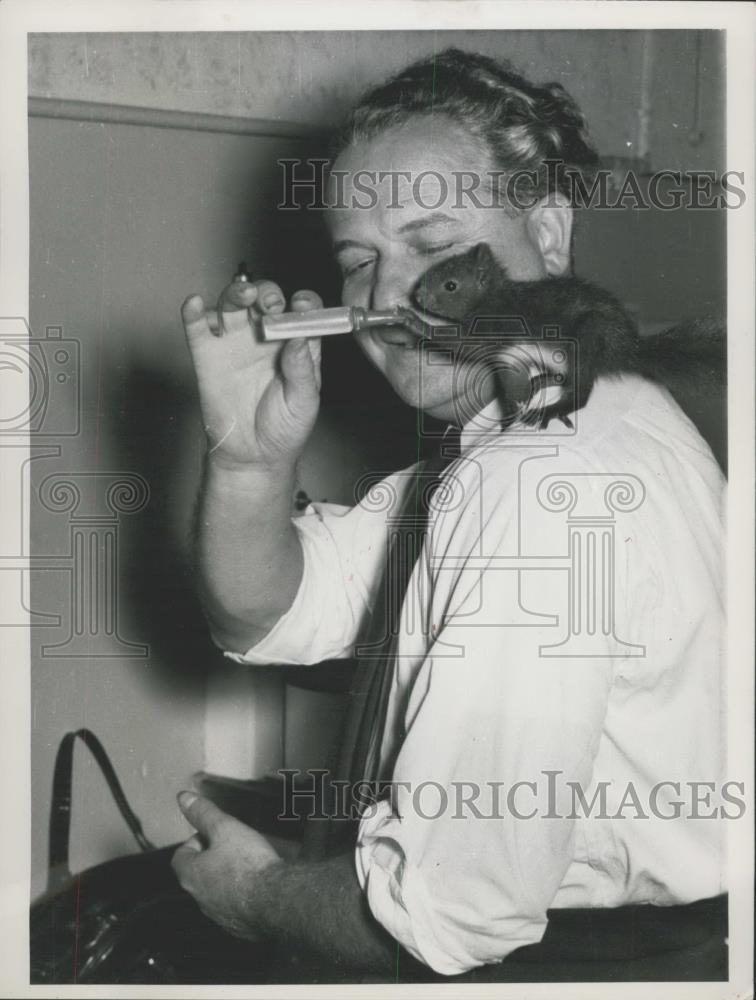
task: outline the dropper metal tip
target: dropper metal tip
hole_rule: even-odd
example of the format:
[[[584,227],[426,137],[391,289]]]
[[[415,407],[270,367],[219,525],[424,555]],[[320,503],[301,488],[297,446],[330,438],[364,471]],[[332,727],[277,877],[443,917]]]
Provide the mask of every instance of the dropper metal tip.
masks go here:
[[[380,310],[359,310],[359,328],[380,327],[403,327],[419,337],[427,336],[430,329],[416,314],[406,307],[396,306],[390,309]]]
[[[399,324],[404,326],[417,336],[423,338],[429,338],[432,328],[422,320],[411,310],[405,307],[397,306],[395,310]]]

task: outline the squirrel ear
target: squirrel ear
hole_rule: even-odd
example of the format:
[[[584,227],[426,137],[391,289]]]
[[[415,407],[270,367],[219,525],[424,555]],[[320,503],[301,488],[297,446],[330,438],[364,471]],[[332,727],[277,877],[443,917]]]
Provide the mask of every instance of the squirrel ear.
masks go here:
[[[491,268],[493,257],[490,247],[487,243],[479,243],[473,249],[473,259],[476,269],[477,278],[479,285],[485,285]]]
[[[488,266],[492,258],[492,255],[490,247],[487,243],[481,242],[473,247],[473,259],[478,267]]]

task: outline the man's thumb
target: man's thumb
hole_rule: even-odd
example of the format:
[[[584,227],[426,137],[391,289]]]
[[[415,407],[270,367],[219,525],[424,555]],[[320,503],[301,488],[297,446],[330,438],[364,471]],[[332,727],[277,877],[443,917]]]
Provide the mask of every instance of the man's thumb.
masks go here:
[[[284,389],[296,389],[304,385],[315,387],[315,367],[312,355],[305,339],[295,339],[285,344],[280,356],[281,372],[284,378]]]
[[[229,817],[209,800],[198,795],[191,791],[181,791],[177,797],[178,805],[186,819],[203,837],[209,841],[222,823]]]

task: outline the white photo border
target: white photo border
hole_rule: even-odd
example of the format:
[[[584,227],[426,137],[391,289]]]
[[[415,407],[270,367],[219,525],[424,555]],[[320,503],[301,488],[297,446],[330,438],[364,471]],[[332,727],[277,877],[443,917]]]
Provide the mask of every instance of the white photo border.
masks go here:
[[[720,1000],[751,995],[753,934],[754,680],[753,484],[754,480],[754,233],[752,204],[754,193],[754,9],[750,4],[718,3],[532,2],[528,3],[410,0],[358,3],[332,2],[164,0],[127,3],[56,3],[45,0],[5,0],[0,6],[0,134],[5,138],[0,166],[0,316],[29,316],[29,208],[27,102],[27,35],[39,32],[169,32],[242,31],[288,30],[463,29],[721,29],[726,32],[727,108],[727,168],[745,172],[746,207],[728,215],[729,441],[728,556],[728,678],[729,760],[738,779],[746,782],[746,820],[730,825],[730,981],[724,983],[514,984],[443,986],[445,994],[462,997],[597,998],[667,998]],[[28,632],[11,628],[0,630],[2,777],[3,829],[0,856],[0,996],[235,997],[430,996],[439,986],[132,987],[30,987],[28,980],[28,921],[30,858],[30,791],[29,776],[30,686]],[[0,498],[19,487],[0,472]],[[10,390],[23,393],[12,405],[24,409],[23,389],[13,382]],[[0,534],[8,527],[0,516]]]

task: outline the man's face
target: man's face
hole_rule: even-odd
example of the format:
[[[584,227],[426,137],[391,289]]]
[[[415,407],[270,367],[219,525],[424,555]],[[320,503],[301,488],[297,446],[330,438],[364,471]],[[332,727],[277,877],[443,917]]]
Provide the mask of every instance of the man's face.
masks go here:
[[[527,212],[512,216],[500,208],[485,207],[493,200],[485,185],[477,193],[481,206],[468,197],[456,197],[455,172],[475,173],[486,179],[496,166],[466,131],[444,116],[418,116],[411,124],[390,129],[370,141],[351,146],[338,157],[333,171],[346,171],[339,203],[348,207],[331,209],[327,214],[335,252],[343,276],[342,303],[376,309],[411,306],[411,293],[421,275],[436,261],[460,253],[483,241],[489,244],[495,256],[514,280],[535,280],[547,274],[541,253],[527,223]],[[428,353],[418,350],[419,338],[402,327],[363,330],[355,335],[362,349],[403,400],[439,419],[454,421],[456,413],[469,411],[469,406],[455,400],[455,385],[465,385],[466,379],[455,379],[451,364],[427,364]],[[409,177],[387,178],[372,186],[359,171],[409,173]],[[366,209],[353,206],[353,198],[364,204],[369,200],[360,182],[378,192],[377,204]],[[447,180],[448,195],[440,205],[440,173]],[[418,182],[417,177],[430,170],[435,173]],[[332,189],[329,204],[337,198]]]

